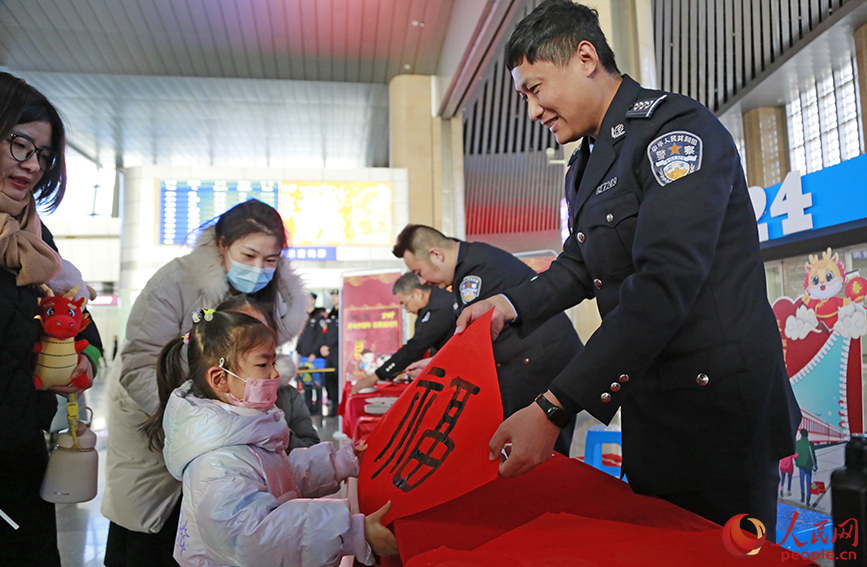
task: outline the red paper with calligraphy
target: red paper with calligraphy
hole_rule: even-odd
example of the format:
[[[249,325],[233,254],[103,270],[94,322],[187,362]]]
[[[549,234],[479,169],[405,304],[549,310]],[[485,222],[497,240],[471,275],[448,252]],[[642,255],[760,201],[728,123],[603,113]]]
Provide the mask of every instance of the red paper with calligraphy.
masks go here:
[[[397,400],[368,439],[368,446],[361,463],[358,492],[360,510],[365,514],[373,513],[391,499],[393,506],[383,520],[384,526],[396,519],[422,511],[467,493],[497,478],[499,462],[489,460],[488,443],[503,419],[502,406],[490,338],[491,311],[459,335],[454,336],[435,356],[424,371]]]

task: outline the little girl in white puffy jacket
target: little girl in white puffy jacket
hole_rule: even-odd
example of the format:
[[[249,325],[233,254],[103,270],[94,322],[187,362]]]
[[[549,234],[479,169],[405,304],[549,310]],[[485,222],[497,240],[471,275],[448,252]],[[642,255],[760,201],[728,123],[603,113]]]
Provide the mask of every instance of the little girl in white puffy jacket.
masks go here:
[[[194,314],[194,325],[188,334],[169,343],[160,354],[157,371],[162,410],[143,426],[154,447],[162,446],[168,471],[183,482],[183,500],[173,556],[181,566],[336,566],[344,555],[353,555],[366,565],[373,564],[373,554],[392,555],[398,553],[394,535],[380,523],[391,503],[371,515],[351,514],[347,500],[316,498],[336,492],[342,479],[358,474],[358,458],[367,446],[345,446],[336,452],[328,442],[284,453],[291,435],[280,410],[274,407],[278,382],[274,367],[276,336],[272,330],[247,314],[206,310]],[[172,391],[185,378],[182,351],[187,343],[188,381]]]

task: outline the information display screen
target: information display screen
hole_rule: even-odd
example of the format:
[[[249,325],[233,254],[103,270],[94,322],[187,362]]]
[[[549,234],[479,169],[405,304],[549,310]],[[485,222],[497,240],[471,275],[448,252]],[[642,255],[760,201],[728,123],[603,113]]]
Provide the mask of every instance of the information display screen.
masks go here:
[[[345,245],[389,245],[391,241],[391,187],[388,183],[365,182],[317,182],[222,180],[196,180],[162,179],[159,183],[159,211],[158,244],[171,245],[184,245],[201,226],[237,204],[250,199],[258,199],[278,210],[282,216],[293,246],[317,247],[313,254],[305,250],[303,254],[307,259],[333,259],[334,251],[322,248]]]
[[[158,244],[181,245],[187,243],[188,236],[193,233],[204,223],[218,216],[235,205],[252,198],[260,200],[277,209],[279,181],[211,180],[187,180],[166,179],[160,180],[159,219]]]
[[[389,245],[391,241],[391,191],[388,184],[364,182],[333,183],[325,182],[284,182],[280,186],[279,210],[295,245]]]

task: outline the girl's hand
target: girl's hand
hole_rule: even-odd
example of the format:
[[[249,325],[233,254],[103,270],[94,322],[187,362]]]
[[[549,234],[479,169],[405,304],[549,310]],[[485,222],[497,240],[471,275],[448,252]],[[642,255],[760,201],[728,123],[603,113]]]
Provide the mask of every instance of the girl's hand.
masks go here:
[[[382,525],[381,521],[385,514],[387,514],[391,507],[391,501],[388,501],[384,506],[377,511],[365,517],[364,521],[365,529],[365,537],[374,554],[381,556],[391,556],[399,554],[396,539],[393,533],[387,528]]]
[[[357,459],[360,461],[368,446],[365,442],[360,442],[360,443],[353,445],[353,450]]]

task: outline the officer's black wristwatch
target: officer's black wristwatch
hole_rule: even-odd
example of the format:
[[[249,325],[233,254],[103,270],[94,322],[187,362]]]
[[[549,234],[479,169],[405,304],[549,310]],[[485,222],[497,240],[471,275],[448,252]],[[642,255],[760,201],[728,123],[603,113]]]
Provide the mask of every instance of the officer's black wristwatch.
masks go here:
[[[545,397],[544,393],[536,397],[535,401],[543,410],[549,420],[562,430],[569,425],[571,418],[567,412],[562,408],[554,404]]]

